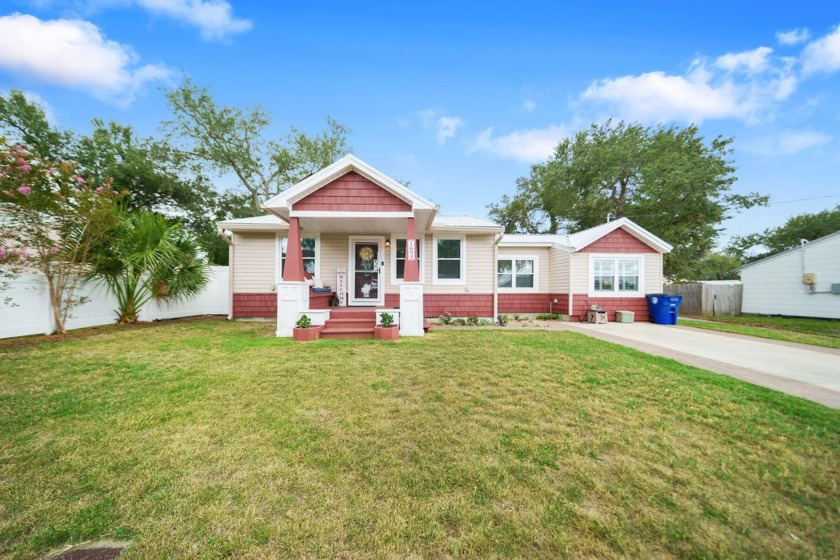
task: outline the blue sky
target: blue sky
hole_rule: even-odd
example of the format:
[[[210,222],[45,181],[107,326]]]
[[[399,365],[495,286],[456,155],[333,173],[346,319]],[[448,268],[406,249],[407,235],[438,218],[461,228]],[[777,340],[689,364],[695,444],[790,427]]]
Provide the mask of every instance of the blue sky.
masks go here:
[[[177,81],[181,71],[212,90],[220,103],[243,106],[261,104],[273,114],[272,135],[283,136],[292,124],[311,133],[321,129],[327,114],[352,128],[350,143],[358,156],[441,205],[441,213],[485,216],[487,204],[515,191],[515,178],[527,174],[530,164],[544,160],[561,138],[607,117],[647,123],[698,124],[704,137],[735,136],[736,192],[758,191],[772,196],[773,206],[744,212],[727,223],[727,234],[745,234],[778,225],[791,215],[833,207],[840,202],[840,27],[840,2],[649,2],[638,8],[627,3],[493,2],[270,2],[225,0],[4,0],[0,6],[0,90],[23,89],[45,105],[55,123],[84,133],[95,116],[130,124],[150,136],[168,114],[159,88]],[[233,185],[223,177],[220,187]]]

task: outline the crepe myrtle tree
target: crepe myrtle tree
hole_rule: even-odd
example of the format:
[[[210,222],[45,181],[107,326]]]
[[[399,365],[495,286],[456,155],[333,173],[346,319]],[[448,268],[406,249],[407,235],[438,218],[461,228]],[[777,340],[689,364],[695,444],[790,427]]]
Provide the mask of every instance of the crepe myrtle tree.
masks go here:
[[[64,335],[66,322],[73,308],[85,302],[76,292],[81,279],[88,270],[93,251],[104,242],[117,225],[117,207],[124,193],[115,192],[108,180],[96,185],[79,174],[75,163],[67,161],[56,162],[43,159],[22,145],[9,145],[4,138],[0,138],[0,271],[6,277],[26,272],[41,272],[47,283],[56,332]]]

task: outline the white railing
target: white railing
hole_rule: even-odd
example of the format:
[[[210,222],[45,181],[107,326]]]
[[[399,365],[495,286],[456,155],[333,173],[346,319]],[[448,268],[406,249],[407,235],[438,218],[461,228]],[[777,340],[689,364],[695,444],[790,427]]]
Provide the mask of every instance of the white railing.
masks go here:
[[[7,289],[0,290],[0,338],[6,338],[36,334],[48,334],[55,330],[46,282],[42,275],[24,274],[7,281]],[[211,266],[210,282],[203,292],[191,300],[179,302],[158,304],[152,300],[141,309],[140,320],[145,321],[204,315],[227,315],[229,311],[229,275],[227,266]],[[103,285],[85,285],[77,289],[77,295],[90,300],[73,309],[66,325],[67,330],[103,325],[112,324],[116,321],[116,301]]]

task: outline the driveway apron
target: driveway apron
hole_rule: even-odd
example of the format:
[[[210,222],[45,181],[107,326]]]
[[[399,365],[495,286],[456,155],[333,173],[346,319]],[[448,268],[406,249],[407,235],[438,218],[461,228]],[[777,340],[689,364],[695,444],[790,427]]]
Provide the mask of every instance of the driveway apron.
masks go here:
[[[558,327],[640,350],[654,355],[671,358],[681,362],[804,398],[835,408],[840,409],[840,350],[831,349],[733,334],[712,332],[680,326],[658,325],[640,322],[631,324],[615,323],[600,325],[581,323],[561,323]]]

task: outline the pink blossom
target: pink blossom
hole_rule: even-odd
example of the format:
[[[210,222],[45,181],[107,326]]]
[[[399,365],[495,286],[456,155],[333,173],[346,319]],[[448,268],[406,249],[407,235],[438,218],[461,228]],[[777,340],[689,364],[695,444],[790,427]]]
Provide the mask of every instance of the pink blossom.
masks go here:
[[[9,191],[4,189],[3,194],[7,196],[12,196],[12,193]]]
[[[24,164],[19,167],[20,171],[24,172],[28,172],[31,170],[31,166],[28,164]]]
[[[96,194],[101,194],[104,189],[104,186],[101,186],[94,190]]]
[[[28,195],[31,191],[31,187],[25,186],[21,187],[20,186],[17,190],[18,192],[24,195]]]
[[[86,181],[80,176],[77,176],[76,178],[76,182],[79,184],[85,184]]]
[[[59,251],[60,250],[56,247],[51,247],[50,249],[50,253],[54,255],[58,253]]]

